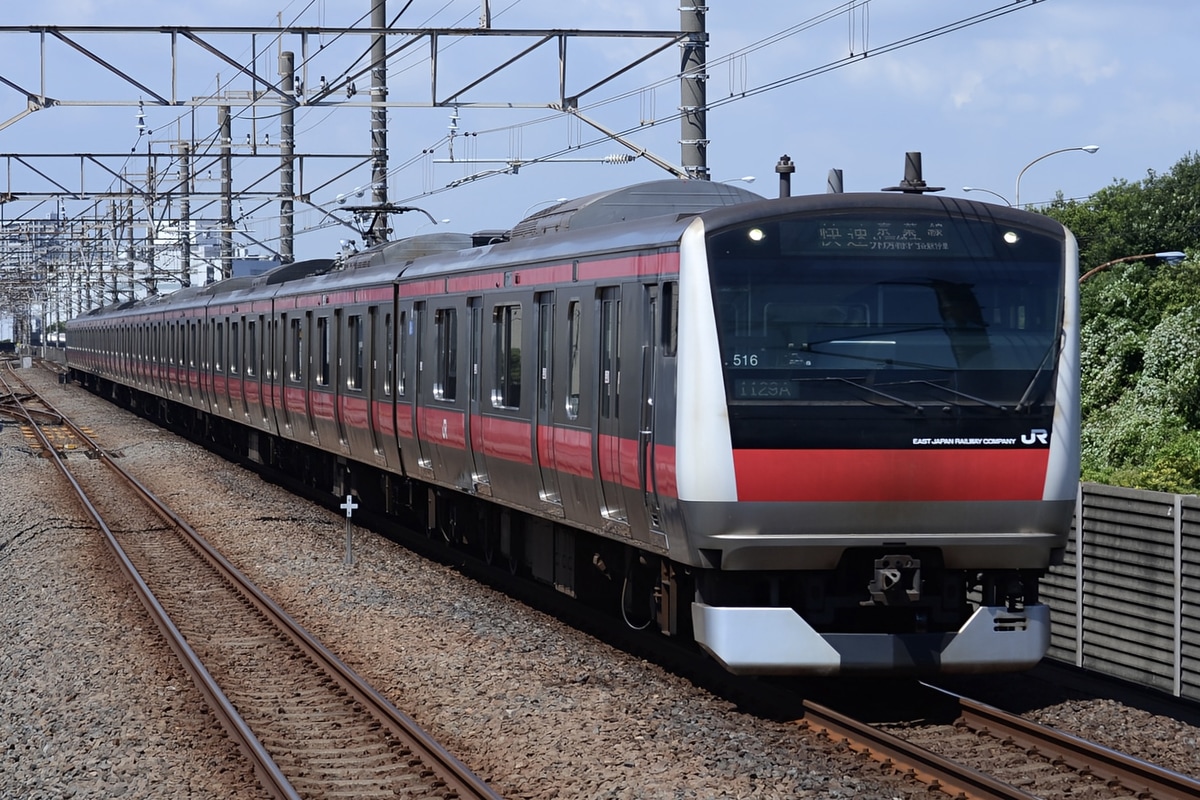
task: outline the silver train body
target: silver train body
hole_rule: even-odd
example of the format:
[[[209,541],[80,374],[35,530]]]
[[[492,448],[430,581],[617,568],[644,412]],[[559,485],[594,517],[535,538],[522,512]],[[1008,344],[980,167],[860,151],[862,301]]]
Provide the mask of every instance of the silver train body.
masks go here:
[[[524,221],[501,241],[476,247],[468,236],[439,234],[392,242],[339,263],[310,262],[88,313],[69,325],[68,361],[78,379],[119,399],[232,444],[253,458],[308,472],[313,484],[415,513],[431,528],[503,553],[515,567],[570,594],[604,596],[668,634],[690,636],[731,671],[748,675],[976,672],[1027,668],[1048,649],[1051,621],[1037,594],[1038,579],[1064,552],[1075,502],[1079,463],[1077,253],[1072,234],[1043,216],[955,198],[902,194],[844,194],[768,200],[724,185],[673,181],[646,184],[562,204]]]

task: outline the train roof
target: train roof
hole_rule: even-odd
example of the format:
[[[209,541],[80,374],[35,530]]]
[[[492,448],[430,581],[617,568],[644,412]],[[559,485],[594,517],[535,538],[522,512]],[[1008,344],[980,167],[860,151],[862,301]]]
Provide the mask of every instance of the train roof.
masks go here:
[[[692,215],[713,209],[763,199],[760,195],[742,188],[719,182],[686,180],[661,180],[603,191],[572,200],[564,200],[523,219],[509,232],[509,239],[515,241],[537,236],[670,215]]]
[[[419,260],[426,269],[437,272],[535,259],[542,260],[622,247],[662,244],[680,230],[679,220],[715,208],[762,200],[759,194],[727,184],[684,180],[661,180],[607,190],[560,202],[522,220],[511,230],[475,235],[451,232],[434,232],[392,241],[350,256],[340,263],[332,259],[315,259],[285,264],[256,277],[234,277],[205,286],[184,288],[168,296],[155,296],[93,311],[88,315],[103,316],[133,311],[146,312],[275,295],[369,281],[372,275],[380,282],[390,282]],[[619,232],[611,228],[600,234],[579,236],[581,232],[604,228],[624,222]]]
[[[706,229],[710,230],[747,223],[776,216],[817,210],[830,205],[830,197],[836,197],[838,213],[852,213],[856,209],[900,209],[912,211],[945,213],[950,216],[991,218],[1051,232],[1061,232],[1064,226],[1052,218],[1042,214],[959,197],[914,193],[881,191],[873,192],[803,195],[712,209],[703,214]]]

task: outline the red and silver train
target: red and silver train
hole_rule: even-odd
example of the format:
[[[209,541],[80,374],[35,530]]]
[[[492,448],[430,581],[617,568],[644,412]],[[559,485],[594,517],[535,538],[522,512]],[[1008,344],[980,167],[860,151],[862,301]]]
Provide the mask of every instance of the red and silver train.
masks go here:
[[[340,261],[306,262],[91,312],[69,323],[68,360],[76,379],[123,403],[298,475],[315,487],[397,514],[580,599],[618,604],[629,622],[692,638],[730,671],[748,674],[954,673],[1022,669],[1039,662],[1050,642],[1049,611],[1038,599],[1039,579],[1065,549],[1075,504],[1079,462],[1077,248],[1072,234],[1048,217],[983,203],[921,194],[831,194],[766,200],[728,184],[663,180],[561,203],[492,238],[439,233],[391,242]]]

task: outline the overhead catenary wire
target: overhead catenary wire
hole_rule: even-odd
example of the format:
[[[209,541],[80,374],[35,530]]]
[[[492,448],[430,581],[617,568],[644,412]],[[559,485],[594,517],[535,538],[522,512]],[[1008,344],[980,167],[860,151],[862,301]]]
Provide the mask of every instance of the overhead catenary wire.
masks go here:
[[[705,108],[712,110],[851,65],[869,57],[874,57],[976,25],[1037,4],[1039,0],[1010,3],[910,36],[901,38],[873,48],[869,46],[868,9],[871,0],[849,0],[708,62],[710,68],[725,64],[744,64],[748,56],[788,40],[842,15],[847,17],[849,53],[842,57],[787,76],[747,87],[744,77],[740,86],[731,85],[728,95],[709,100]],[[538,164],[611,141],[606,135],[585,140],[580,138],[561,148],[519,160],[522,166]],[[678,74],[673,74],[632,89],[581,106],[581,111],[595,111],[639,93],[650,92],[678,81]],[[564,118],[564,112],[556,111],[531,120],[464,133],[473,137],[505,132],[511,140],[518,130]],[[425,147],[388,171],[389,177],[401,173],[447,143],[444,138]],[[636,134],[649,128],[680,119],[681,113],[672,113],[664,117],[643,120],[620,131],[621,136]],[[189,156],[194,159],[209,158],[219,141],[216,130],[196,140],[198,145]],[[396,202],[408,202],[456,188],[448,184],[415,194]],[[316,6],[316,0],[310,0],[294,15],[292,25]],[[248,104],[234,111],[232,118],[239,119],[252,110],[254,104]],[[332,115],[330,109],[305,131],[315,130]],[[160,175],[177,167],[177,158],[172,155]],[[409,0],[392,20],[393,25],[414,3]],[[283,111],[255,118],[260,121],[279,118]],[[356,59],[342,74],[351,74],[354,64],[359,64],[368,51]],[[398,74],[426,62],[418,61],[390,74]],[[432,14],[430,19],[453,5],[448,1]],[[178,116],[167,126],[180,124],[187,114]],[[342,32],[321,47],[328,46],[346,33]],[[266,45],[267,49],[280,40],[282,33]],[[222,91],[219,85],[209,97],[214,98]],[[132,152],[122,167],[122,171],[136,154]],[[495,17],[519,4],[516,0]],[[305,108],[302,120],[316,108]],[[318,226],[296,231],[302,233],[322,227]],[[863,46],[860,50],[854,46],[859,37]],[[366,18],[365,13],[352,24],[356,25]],[[474,180],[492,176],[483,174]],[[463,37],[450,44],[461,43]],[[301,209],[298,214],[310,213]]]
[[[1046,0],[1032,0],[1032,2],[1011,2],[950,23],[838,58],[812,68],[708,102],[706,109],[711,110],[846,67],[868,58],[892,52],[980,24],[1035,5]],[[755,51],[829,19],[853,9],[856,3],[845,3],[837,8],[816,16],[728,55],[709,61],[709,65],[724,63],[731,58]],[[564,155],[612,141],[609,136],[602,136],[521,161],[523,167],[553,160]],[[652,127],[680,119],[682,112],[676,112],[664,117],[630,126],[616,133],[622,137],[634,134]],[[534,120],[478,131],[477,135],[506,132],[512,128],[536,125],[561,118],[563,111]],[[580,108],[589,111],[675,79],[675,76]],[[438,189],[410,196],[397,202],[407,203],[456,187],[448,185]],[[490,177],[503,172],[490,171],[478,179]]]

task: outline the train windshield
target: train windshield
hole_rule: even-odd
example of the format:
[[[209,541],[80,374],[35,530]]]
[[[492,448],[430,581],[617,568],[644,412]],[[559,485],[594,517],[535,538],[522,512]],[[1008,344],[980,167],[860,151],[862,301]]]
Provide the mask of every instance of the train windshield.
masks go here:
[[[860,210],[851,215],[811,215],[743,225],[711,234],[708,248],[713,294],[728,396],[731,404],[865,404],[910,409],[945,403],[959,408],[1018,409],[1052,402],[1052,378],[1061,339],[1063,238],[990,220],[916,213]]]

